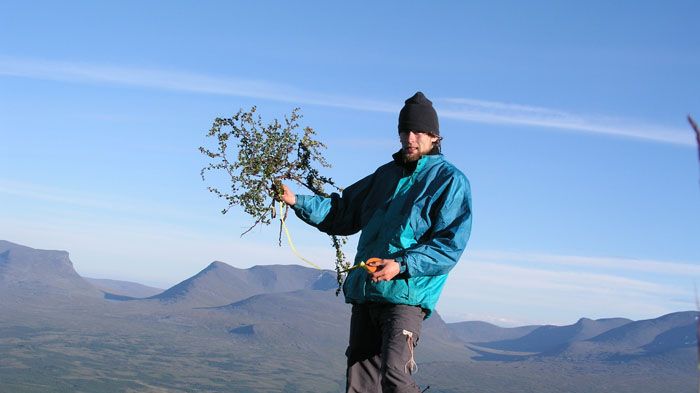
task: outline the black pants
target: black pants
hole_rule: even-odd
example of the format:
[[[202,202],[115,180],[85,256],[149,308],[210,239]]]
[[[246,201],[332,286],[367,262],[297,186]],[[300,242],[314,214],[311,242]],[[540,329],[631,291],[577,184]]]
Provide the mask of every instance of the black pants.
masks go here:
[[[349,345],[346,352],[347,360],[347,377],[346,392],[358,393],[379,392],[385,393],[394,392],[421,392],[411,376],[415,366],[413,350],[419,338],[422,322],[425,315],[421,307],[390,304],[364,304],[352,306]]]

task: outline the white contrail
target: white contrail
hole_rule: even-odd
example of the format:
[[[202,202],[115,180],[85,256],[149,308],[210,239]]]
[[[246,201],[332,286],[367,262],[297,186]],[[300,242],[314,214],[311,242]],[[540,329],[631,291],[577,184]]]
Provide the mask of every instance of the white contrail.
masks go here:
[[[440,109],[441,116],[473,122],[497,124],[509,124],[542,127],[572,131],[612,135],[682,145],[693,146],[693,141],[690,134],[682,130],[663,127],[654,127],[629,121],[601,117],[581,116],[553,109],[470,99],[451,98],[440,100],[443,105]]]
[[[78,62],[68,62],[0,57],[0,76],[6,76],[83,83],[107,84],[140,87],[207,94],[238,96],[301,104],[315,105],[395,114],[401,107],[400,103],[335,95],[310,91],[283,84],[259,80],[206,75],[182,71],[102,65]],[[468,122],[491,124],[509,124],[523,126],[542,127],[560,130],[610,135],[694,147],[693,137],[686,130],[643,124],[627,120],[578,115],[554,109],[466,98],[436,98],[435,102],[441,117]]]

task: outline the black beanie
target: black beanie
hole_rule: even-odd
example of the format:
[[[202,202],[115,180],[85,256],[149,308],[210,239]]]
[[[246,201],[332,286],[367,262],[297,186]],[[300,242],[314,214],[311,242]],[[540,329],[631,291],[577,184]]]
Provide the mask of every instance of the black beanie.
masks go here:
[[[405,105],[401,110],[399,116],[398,128],[399,132],[406,131],[422,131],[431,133],[439,136],[439,126],[437,114],[430,100],[428,100],[422,92],[418,92],[405,101]]]

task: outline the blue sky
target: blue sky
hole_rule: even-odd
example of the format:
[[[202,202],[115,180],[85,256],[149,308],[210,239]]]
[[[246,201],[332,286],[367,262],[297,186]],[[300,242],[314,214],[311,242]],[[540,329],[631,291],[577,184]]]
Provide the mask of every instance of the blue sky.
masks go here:
[[[387,161],[398,147],[397,114],[405,98],[420,90],[433,100],[439,113],[446,157],[470,177],[474,201],[474,227],[468,250],[451,275],[438,308],[448,321],[479,319],[506,325],[533,323],[570,323],[581,317],[626,317],[638,319],[694,308],[693,287],[700,274],[700,194],[697,151],[685,115],[700,117],[700,37],[694,27],[700,5],[696,1],[546,2],[358,2],[343,5],[317,2],[123,2],[2,2],[0,14],[0,238],[38,248],[67,249],[78,272],[86,276],[125,279],[166,288],[194,274],[216,259],[240,267],[273,263],[299,263],[287,246],[276,248],[276,228],[260,228],[240,239],[250,220],[237,211],[221,216],[222,204],[207,192],[198,170],[207,163],[197,151],[213,119],[255,105],[268,121],[301,106],[304,124],[314,127],[328,146],[329,175],[345,186]],[[332,251],[325,236],[290,219],[290,229],[303,255],[331,269]]]

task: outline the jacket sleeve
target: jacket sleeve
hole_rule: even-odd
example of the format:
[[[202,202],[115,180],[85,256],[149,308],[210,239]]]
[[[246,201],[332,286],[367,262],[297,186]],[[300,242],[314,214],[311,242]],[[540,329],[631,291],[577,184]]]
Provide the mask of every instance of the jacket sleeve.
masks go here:
[[[433,225],[430,231],[415,244],[404,251],[396,260],[405,267],[405,272],[409,277],[442,275],[448,273],[458,261],[465,248],[470,235],[472,219],[471,208],[471,194],[468,180],[463,175],[452,177],[446,191],[435,203],[433,207],[434,214]]]
[[[343,236],[355,234],[362,229],[361,214],[368,194],[375,177],[374,173],[346,188],[341,195],[334,193],[328,198],[320,196],[299,195],[293,208],[297,216],[305,222],[330,235],[339,235]]]

